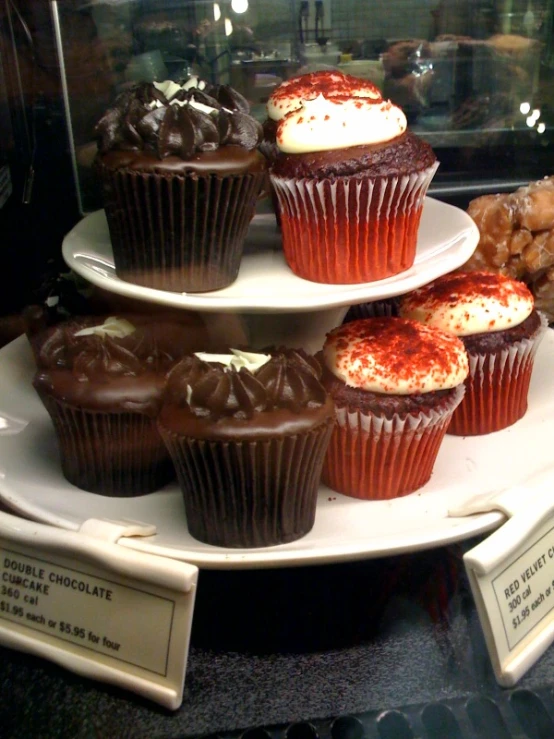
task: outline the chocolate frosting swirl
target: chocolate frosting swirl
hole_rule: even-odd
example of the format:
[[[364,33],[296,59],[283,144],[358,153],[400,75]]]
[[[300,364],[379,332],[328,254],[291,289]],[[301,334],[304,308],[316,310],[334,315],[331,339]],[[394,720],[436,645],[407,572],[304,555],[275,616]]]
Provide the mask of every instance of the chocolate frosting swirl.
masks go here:
[[[220,418],[251,419],[257,413],[284,409],[298,414],[304,409],[313,409],[323,407],[329,399],[319,379],[320,367],[314,359],[311,363],[304,353],[286,350],[275,353],[268,362],[254,372],[244,368],[237,370],[215,363],[202,361],[196,356],[185,357],[171,372],[168,379],[165,403],[188,409],[197,418],[208,417],[214,421]]]
[[[215,150],[222,146],[232,145],[239,146],[251,151],[259,145],[263,135],[261,123],[250,115],[247,101],[235,90],[227,85],[208,85],[203,88],[180,89],[169,99],[152,83],[141,83],[119,95],[113,106],[106,111],[95,127],[95,134],[101,155],[110,151],[153,151],[161,160],[172,155],[186,160],[198,153]],[[194,104],[208,106],[212,111],[199,110]]]
[[[139,327],[132,333],[122,338],[116,338],[94,334],[79,336],[75,335],[81,329],[101,324],[103,320],[95,317],[76,319],[52,328],[37,351],[37,364],[40,370],[67,370],[81,382],[105,382],[114,377],[137,377],[148,372],[165,373],[182,355],[182,351],[173,352],[151,332],[147,333]]]

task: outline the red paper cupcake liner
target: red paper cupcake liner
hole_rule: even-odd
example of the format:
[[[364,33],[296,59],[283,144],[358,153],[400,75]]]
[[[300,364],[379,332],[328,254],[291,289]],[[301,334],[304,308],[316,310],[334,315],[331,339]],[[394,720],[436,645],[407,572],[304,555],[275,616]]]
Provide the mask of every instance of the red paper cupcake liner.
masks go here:
[[[278,198],[284,253],[287,262],[296,275],[312,281],[330,284],[347,284],[377,281],[409,269],[415,261],[417,237],[425,196],[438,164],[421,172],[399,177],[366,178],[338,177],[333,180],[318,180],[285,178],[272,175],[271,180]]]
[[[170,458],[153,420],[139,413],[105,413],[88,411],[75,408],[45,394],[40,394],[41,399],[53,422],[58,444],[63,474],[68,481],[82,490],[112,497],[134,497],[155,491],[175,479],[175,472]]]
[[[541,314],[541,326],[531,338],[522,340],[508,349],[488,354],[469,355],[469,363],[470,373],[465,383],[466,391],[462,402],[455,411],[447,431],[448,434],[463,436],[488,434],[511,426],[523,417],[527,411],[529,389],[536,352],[547,327],[547,319]]]
[[[160,426],[160,431],[174,462],[183,495],[189,532],[195,539],[217,546],[233,548],[265,547],[293,541],[307,534],[314,525],[318,489],[324,456],[334,421],[330,419],[309,432],[268,440],[236,442],[214,442],[183,437]]]
[[[395,414],[391,419],[358,412],[351,412],[346,408],[337,407],[337,423],[333,431],[325,459],[322,475],[322,482],[334,490],[347,496],[368,500],[385,500],[408,495],[421,487],[430,479],[437,455],[453,412],[460,402],[464,393],[464,386],[460,385],[453,394],[448,405],[441,411],[422,412],[417,416],[401,417]]]
[[[248,227],[254,215],[258,195],[266,179],[266,172],[223,177],[215,176],[145,174],[124,170],[113,171],[99,164],[98,170],[103,184],[104,203],[112,244],[116,274],[121,279],[142,286],[176,292],[204,292],[223,288],[231,284],[237,277]]]

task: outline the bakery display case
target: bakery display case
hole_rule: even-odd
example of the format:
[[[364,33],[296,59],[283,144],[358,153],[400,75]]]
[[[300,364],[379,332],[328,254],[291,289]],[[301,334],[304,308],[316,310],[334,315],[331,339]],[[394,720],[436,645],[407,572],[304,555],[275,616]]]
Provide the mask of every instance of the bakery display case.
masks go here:
[[[433,183],[433,191],[445,197],[510,189],[542,176],[550,156],[552,129],[551,45],[552,9],[548,0],[537,2],[440,2],[434,3],[397,2],[390,15],[369,3],[299,2],[150,3],[137,1],[113,3],[51,3],[58,51],[62,65],[62,86],[78,195],[83,213],[95,209],[97,202],[89,172],[94,147],[92,127],[110,100],[133,81],[181,77],[193,71],[214,82],[229,82],[246,95],[255,114],[263,120],[267,98],[277,83],[307,69],[336,68],[374,81],[388,97],[403,107],[414,130],[430,142],[442,163]]]
[[[481,195],[505,193],[551,174],[554,155],[553,9],[550,0],[395,1],[386,5],[352,0],[218,0],[114,0],[30,2],[5,0],[0,18],[7,135],[6,160],[12,179],[0,215],[6,215],[12,280],[21,294],[6,301],[12,312],[39,298],[51,309],[67,310],[56,290],[71,282],[71,309],[98,299],[111,306],[139,305],[143,316],[166,310],[188,316],[194,337],[243,341],[255,353],[272,344],[318,353],[329,330],[342,322],[349,309],[377,301],[389,301],[467,263],[480,239],[479,229],[467,210],[469,201]],[[58,450],[46,413],[32,387],[35,359],[27,338],[21,335],[0,350],[0,509],[64,532],[76,532],[91,519],[130,519],[151,526],[147,534],[121,537],[122,550],[193,564],[201,571],[182,704],[173,714],[109,684],[61,669],[64,659],[47,660],[2,648],[0,717],[7,736],[112,737],[366,738],[551,737],[554,733],[550,648],[513,689],[504,689],[496,682],[462,556],[507,520],[498,509],[458,513],[467,498],[520,486],[531,493],[550,481],[554,391],[550,369],[554,356],[552,329],[547,329],[537,355],[527,414],[515,426],[485,437],[446,437],[431,479],[417,494],[365,504],[319,485],[315,526],[302,538],[272,547],[229,548],[198,541],[187,529],[181,492],[175,482],[148,496],[104,497],[73,486],[60,471]],[[113,247],[94,162],[97,152],[95,125],[117,96],[144,82],[182,81],[197,76],[214,86],[229,84],[244,96],[255,119],[264,122],[268,97],[278,85],[296,75],[317,70],[338,70],[371,82],[406,113],[410,128],[432,147],[440,163],[424,202],[413,266],[384,280],[348,285],[322,284],[299,278],[288,268],[271,198],[263,191],[247,234],[238,279],[218,290],[191,292],[153,288],[122,279],[115,268]],[[0,621],[11,613],[8,601],[0,599]],[[532,239],[547,229],[534,225]],[[10,239],[19,226],[25,237]]]

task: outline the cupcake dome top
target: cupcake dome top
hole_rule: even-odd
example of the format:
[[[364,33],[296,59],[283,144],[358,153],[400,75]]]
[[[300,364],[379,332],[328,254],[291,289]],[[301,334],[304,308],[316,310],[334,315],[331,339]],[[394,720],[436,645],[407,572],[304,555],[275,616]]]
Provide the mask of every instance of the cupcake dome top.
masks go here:
[[[291,78],[280,84],[269,97],[266,107],[268,116],[272,121],[279,121],[287,114],[302,107],[302,101],[313,99],[322,93],[326,98],[338,96],[348,96],[370,98],[382,100],[380,90],[372,83],[334,70],[323,70]]]
[[[355,320],[336,328],[327,335],[323,350],[324,363],[327,369],[349,386],[373,392],[395,395],[417,394],[450,389],[461,384],[468,376],[468,358],[462,342],[453,335],[408,319],[392,317]]]
[[[449,273],[401,298],[399,311],[401,316],[417,320],[427,325],[462,336],[499,331],[518,326],[531,314],[534,308],[534,300],[531,292],[523,283],[500,274],[484,271]]]
[[[95,130],[100,155],[113,151],[143,151],[155,153],[161,160],[174,155],[185,160],[198,153],[214,151],[222,146],[235,145],[251,151],[257,148],[262,138],[262,125],[250,115],[247,101],[235,90],[227,85],[209,85],[192,78],[182,85],[169,81],[138,84],[120,94],[116,99],[114,105],[107,110],[96,125]]]

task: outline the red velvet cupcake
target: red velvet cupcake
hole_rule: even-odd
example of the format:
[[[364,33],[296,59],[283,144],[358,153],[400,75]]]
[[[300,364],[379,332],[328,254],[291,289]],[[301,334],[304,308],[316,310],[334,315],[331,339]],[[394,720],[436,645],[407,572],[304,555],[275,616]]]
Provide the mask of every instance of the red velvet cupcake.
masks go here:
[[[318,71],[290,78],[276,87],[270,96],[266,105],[267,117],[263,124],[263,139],[260,145],[260,150],[268,160],[269,164],[273,165],[279,153],[279,148],[276,142],[278,123],[289,113],[302,108],[302,100],[313,100],[322,92],[328,97],[343,96],[346,89],[353,89],[356,96],[361,97],[372,97],[375,93],[375,89],[371,82],[364,86],[364,82],[337,70],[331,71]],[[279,202],[274,187],[270,186],[270,193],[279,226],[280,218]]]
[[[468,369],[468,360],[462,342],[450,334],[424,326],[417,322],[394,317],[361,319],[344,324],[329,333],[324,344],[322,359],[324,366],[323,383],[335,402],[336,421],[323,468],[322,481],[334,490],[349,496],[369,500],[389,499],[406,495],[422,487],[430,478],[437,455],[452,414],[462,398]]]
[[[535,308],[532,294],[523,283],[500,274],[479,271],[450,273],[403,297],[400,302],[400,315],[457,335],[463,342],[469,357],[470,373],[466,382],[466,391],[463,401],[454,413],[448,432],[455,435],[478,435],[490,433],[510,426],[523,417],[527,409],[528,392],[537,348],[544,334],[547,321]]]
[[[417,237],[425,196],[438,164],[431,147],[408,130],[405,116],[398,107],[383,99],[378,89],[366,81],[348,78],[342,86],[341,95],[336,94],[336,82],[329,71],[329,92],[320,80],[318,97],[302,99],[301,107],[286,114],[277,127],[276,141],[279,151],[271,171],[271,181],[278,199],[285,257],[292,270],[299,276],[316,282],[338,284],[364,283],[384,279],[409,269],[415,261]]]

